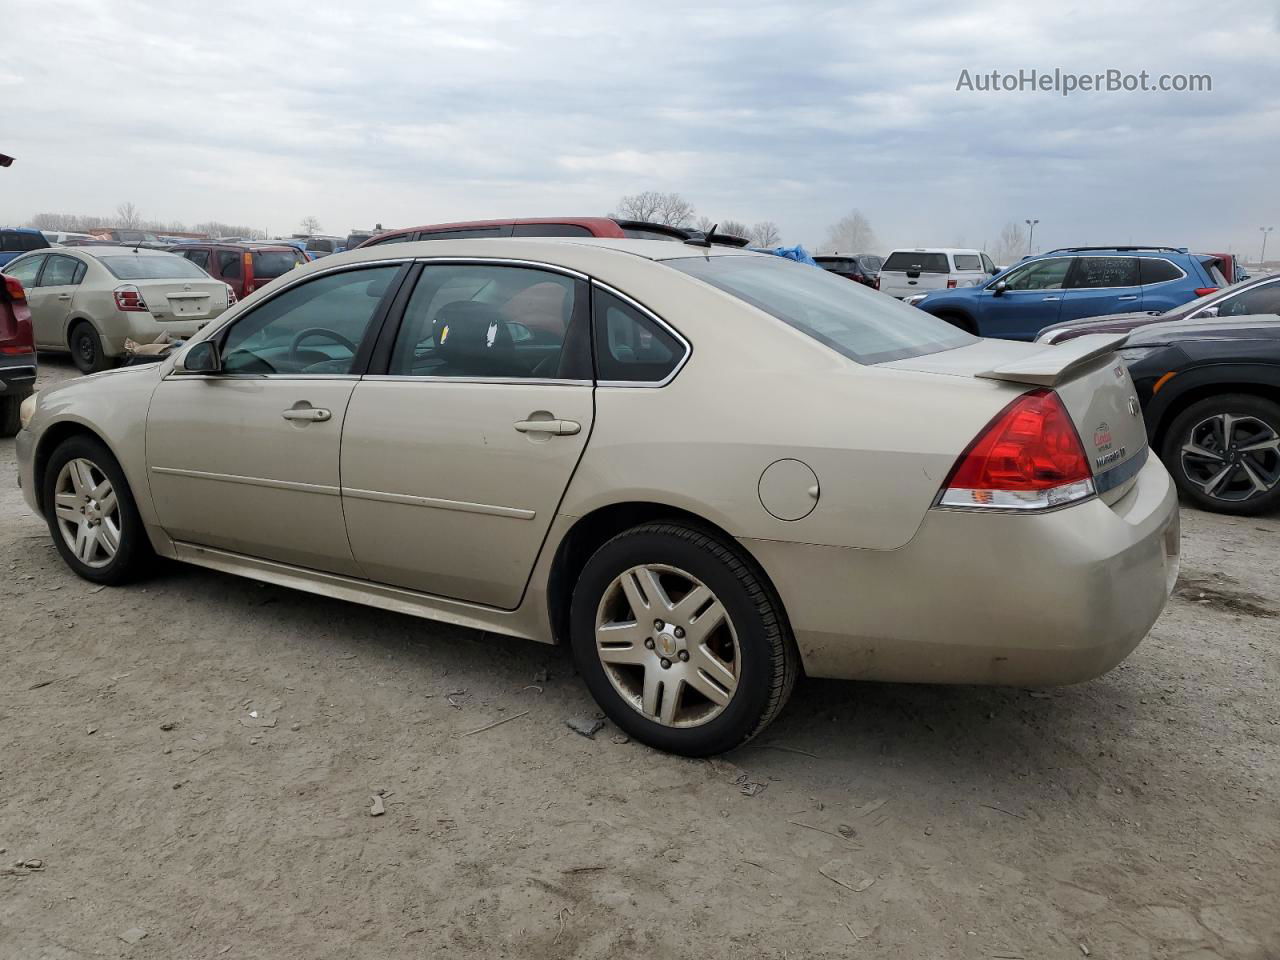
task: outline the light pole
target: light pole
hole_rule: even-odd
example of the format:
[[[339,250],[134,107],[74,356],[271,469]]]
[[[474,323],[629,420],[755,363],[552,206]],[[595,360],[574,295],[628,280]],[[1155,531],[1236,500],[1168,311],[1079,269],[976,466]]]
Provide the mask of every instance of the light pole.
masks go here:
[[[1275,229],[1272,225],[1259,228],[1262,233],[1262,244],[1260,257],[1259,268],[1261,269],[1265,261],[1265,252],[1268,233]]]
[[[1032,240],[1033,242],[1034,231],[1035,225],[1039,223],[1039,219],[1026,219],[1025,222],[1029,227],[1028,250],[1028,256],[1033,252]]]

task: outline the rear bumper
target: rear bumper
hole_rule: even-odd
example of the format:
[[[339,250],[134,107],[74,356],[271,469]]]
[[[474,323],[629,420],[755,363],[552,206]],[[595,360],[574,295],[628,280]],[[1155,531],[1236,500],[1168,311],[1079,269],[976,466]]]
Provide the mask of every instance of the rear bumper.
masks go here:
[[[931,510],[911,542],[894,551],[847,549],[757,540],[742,541],[771,577],[789,615],[806,671],[812,676],[885,681],[1047,685],[1084,681],[1110,670],[1135,648],[1161,613],[1178,574],[1179,522],[1175,487],[1158,458],[1150,457],[1130,492],[1110,507],[1098,499],[1038,515],[992,515],[956,510]]]

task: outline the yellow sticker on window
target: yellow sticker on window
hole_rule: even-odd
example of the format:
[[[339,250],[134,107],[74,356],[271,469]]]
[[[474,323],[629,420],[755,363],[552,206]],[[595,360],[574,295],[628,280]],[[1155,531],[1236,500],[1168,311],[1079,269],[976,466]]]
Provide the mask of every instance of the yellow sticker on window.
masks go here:
[[[449,328],[446,324],[441,330],[440,339],[440,343],[443,344],[447,339],[449,332]]]

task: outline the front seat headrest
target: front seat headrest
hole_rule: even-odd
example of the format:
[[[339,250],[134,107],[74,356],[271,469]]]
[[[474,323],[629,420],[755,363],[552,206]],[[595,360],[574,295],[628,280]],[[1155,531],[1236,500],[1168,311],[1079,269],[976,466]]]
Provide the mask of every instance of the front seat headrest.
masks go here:
[[[484,376],[518,375],[513,339],[509,326],[497,309],[487,304],[471,301],[459,301],[442,308],[433,323],[433,336],[437,352],[456,373]]]

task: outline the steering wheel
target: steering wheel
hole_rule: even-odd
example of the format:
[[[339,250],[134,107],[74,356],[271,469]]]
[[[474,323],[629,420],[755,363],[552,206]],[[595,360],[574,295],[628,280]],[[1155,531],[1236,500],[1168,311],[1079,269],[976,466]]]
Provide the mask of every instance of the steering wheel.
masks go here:
[[[324,328],[315,327],[305,329],[296,334],[291,343],[289,356],[292,363],[299,363],[298,352],[303,341],[314,336],[322,336],[339,343],[349,349],[353,357],[358,351],[358,347],[344,336],[334,331]]]

